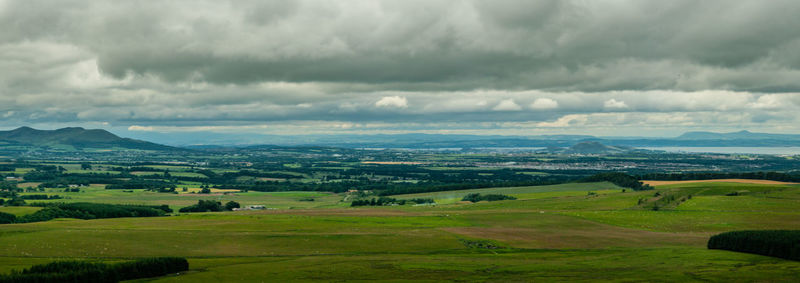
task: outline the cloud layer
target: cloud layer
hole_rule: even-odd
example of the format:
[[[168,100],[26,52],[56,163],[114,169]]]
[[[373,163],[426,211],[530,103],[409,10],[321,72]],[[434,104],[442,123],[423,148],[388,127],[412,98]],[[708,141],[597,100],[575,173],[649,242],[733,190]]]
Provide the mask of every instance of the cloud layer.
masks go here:
[[[798,131],[796,110],[800,101],[800,21],[800,4],[796,1],[271,1],[28,1],[0,1],[0,102],[1,128],[27,124],[49,127],[75,124],[136,130],[219,129],[266,131],[276,127],[287,133],[332,131],[470,131],[481,133],[597,132],[600,126],[614,124],[614,134],[653,129],[653,134],[691,129],[747,129],[786,132]]]

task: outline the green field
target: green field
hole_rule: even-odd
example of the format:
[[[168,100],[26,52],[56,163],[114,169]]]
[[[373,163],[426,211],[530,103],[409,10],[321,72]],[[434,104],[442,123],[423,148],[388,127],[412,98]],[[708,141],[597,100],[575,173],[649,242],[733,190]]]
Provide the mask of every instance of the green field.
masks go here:
[[[121,190],[106,190],[104,185],[92,185],[88,187],[81,187],[81,192],[65,192],[61,189],[47,189],[43,192],[35,192],[23,193],[19,195],[34,195],[38,194],[59,195],[64,199],[46,200],[32,200],[28,202],[86,202],[119,204],[168,205],[174,210],[197,203],[198,200],[215,200],[223,202],[236,201],[243,205],[264,205],[269,208],[281,209],[342,207],[350,204],[341,203],[342,197],[332,193],[322,192],[234,192],[225,195],[224,190],[213,189],[211,194],[190,193],[199,192],[200,188],[188,186],[187,192],[182,192],[182,187],[178,188],[178,194],[153,192],[142,190],[133,190],[133,192],[125,192]],[[305,198],[314,198],[316,201],[300,201]]]
[[[21,206],[16,207],[12,206],[0,206],[0,212],[3,212],[13,214],[19,216],[33,213],[41,209],[41,208],[37,207]]]
[[[299,280],[362,281],[366,280],[473,281],[505,282],[510,281],[649,281],[664,282],[687,281],[724,281],[795,282],[800,280],[800,262],[704,248],[708,237],[718,232],[745,229],[800,229],[800,187],[795,185],[759,185],[716,183],[697,183],[658,187],[656,191],[626,192],[610,183],[579,183],[549,186],[483,189],[394,196],[399,199],[426,197],[437,199],[438,206],[400,206],[348,208],[343,194],[307,192],[260,193],[252,192],[227,195],[168,194],[138,191],[127,193],[92,187],[81,193],[47,192],[70,197],[66,201],[187,205],[202,199],[236,200],[244,204],[263,204],[276,210],[183,214],[166,217],[87,220],[61,219],[37,223],[0,225],[0,273],[63,258],[103,260],[107,261],[152,256],[182,256],[190,259],[190,271],[184,274],[147,280],[155,282],[208,282],[231,281],[252,282]],[[460,202],[461,197],[471,192],[508,194],[519,198],[511,201],[468,203]],[[693,198],[677,203],[665,203],[662,209],[656,211],[647,206],[671,195]],[[299,200],[308,197],[316,198],[313,202]],[[30,213],[19,209],[15,214]]]
[[[609,183],[576,183],[572,184],[567,184],[544,186],[513,187],[503,188],[474,189],[470,190],[451,191],[427,193],[400,195],[394,197],[399,199],[422,198],[433,198],[439,204],[449,204],[458,202],[466,195],[471,193],[492,194],[503,194],[513,196],[519,199],[523,199],[546,198],[560,196],[575,196],[586,195],[588,191],[621,190],[621,188]]]

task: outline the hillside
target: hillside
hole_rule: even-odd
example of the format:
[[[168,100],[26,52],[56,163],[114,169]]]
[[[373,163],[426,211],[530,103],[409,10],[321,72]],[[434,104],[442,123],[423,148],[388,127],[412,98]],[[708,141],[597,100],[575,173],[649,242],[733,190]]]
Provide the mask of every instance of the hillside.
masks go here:
[[[18,146],[51,147],[62,147],[66,146],[78,149],[91,148],[99,148],[103,149],[118,148],[144,150],[174,150],[175,148],[150,142],[120,137],[102,129],[86,129],[78,127],[71,127],[52,130],[40,130],[27,127],[22,127],[8,131],[0,131],[0,142],[5,145]]]

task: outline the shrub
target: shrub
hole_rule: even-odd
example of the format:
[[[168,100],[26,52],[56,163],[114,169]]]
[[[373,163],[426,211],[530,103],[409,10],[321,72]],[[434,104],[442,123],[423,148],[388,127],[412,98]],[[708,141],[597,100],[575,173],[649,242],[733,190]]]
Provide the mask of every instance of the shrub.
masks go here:
[[[711,237],[708,242],[708,249],[719,249],[750,253],[776,257],[793,260],[800,260],[800,230],[751,230],[747,231],[734,231],[722,233]]]

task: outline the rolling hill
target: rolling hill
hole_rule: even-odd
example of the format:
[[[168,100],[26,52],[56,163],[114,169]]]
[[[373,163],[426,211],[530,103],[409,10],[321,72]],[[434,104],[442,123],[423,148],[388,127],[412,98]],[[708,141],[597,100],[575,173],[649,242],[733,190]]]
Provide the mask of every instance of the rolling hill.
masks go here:
[[[117,148],[141,150],[175,150],[176,148],[149,142],[127,138],[122,138],[105,130],[99,129],[86,129],[78,127],[71,127],[52,130],[40,130],[27,127],[21,127],[16,129],[8,131],[0,131],[0,145],[7,146],[55,147],[72,147],[76,149],[95,148],[104,149]]]

